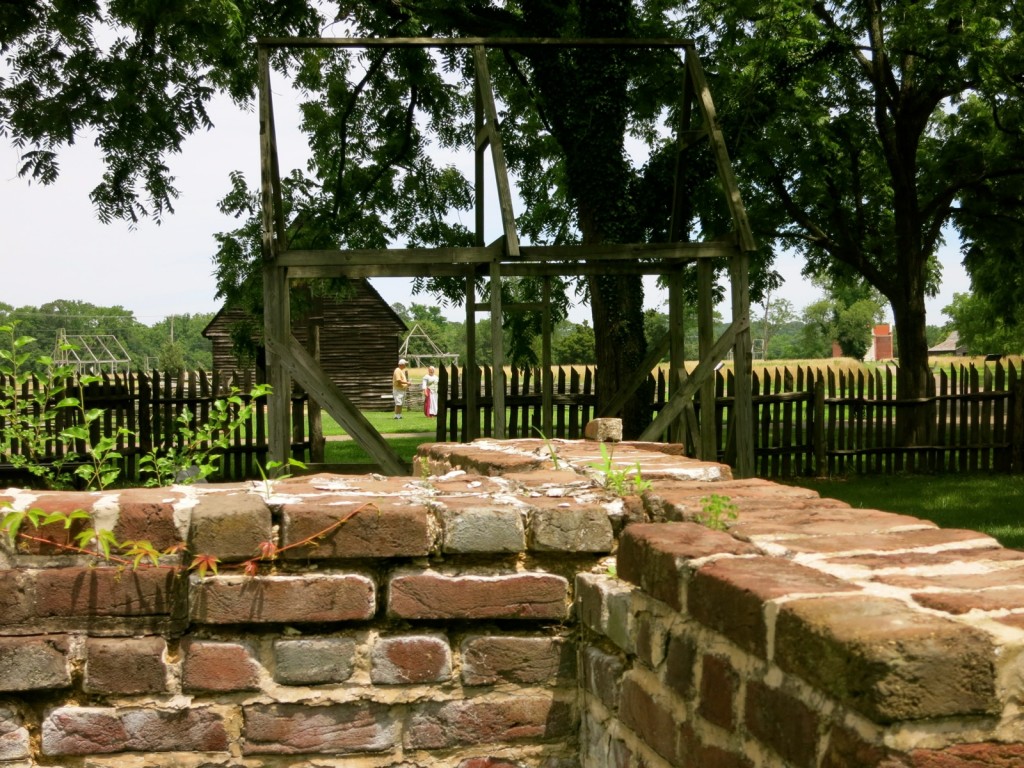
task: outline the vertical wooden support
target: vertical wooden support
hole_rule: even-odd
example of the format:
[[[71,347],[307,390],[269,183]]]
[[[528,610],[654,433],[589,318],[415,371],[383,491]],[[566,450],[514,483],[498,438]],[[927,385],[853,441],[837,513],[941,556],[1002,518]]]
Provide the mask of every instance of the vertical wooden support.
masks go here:
[[[543,279],[542,288],[543,312],[542,327],[542,430],[545,436],[549,438],[553,436],[553,393],[554,389],[552,365],[552,355],[551,288],[551,277],[546,275]]]
[[[490,294],[491,336],[493,367],[493,436],[497,439],[506,439],[505,384],[503,342],[502,302],[501,297],[502,283],[500,262],[496,260],[490,263]]]
[[[463,385],[465,396],[465,406],[461,437],[464,442],[468,442],[480,436],[479,407],[479,372],[476,354],[476,290],[475,279],[472,269],[466,278],[466,360],[463,372]]]
[[[284,239],[283,222],[270,78],[269,55],[266,47],[260,46],[258,50],[261,171],[264,323],[264,338],[282,341],[291,333],[288,301],[287,269],[276,266],[278,251]],[[266,361],[268,382],[274,390],[268,398],[268,460],[285,463],[289,459],[290,439],[290,400],[291,378],[278,357],[266,344]]]
[[[749,296],[748,271],[749,255],[743,251],[730,258],[733,325],[738,328],[733,349],[735,382],[734,421],[736,456],[733,474],[740,478],[753,477],[755,472],[753,430],[751,334],[749,324]]]
[[[683,287],[683,274],[681,269],[677,268],[668,275],[668,294],[669,316],[668,320],[669,348],[669,371],[667,386],[667,393],[669,398],[681,387],[684,375],[685,357]],[[670,441],[675,443],[686,442],[685,437],[684,421],[680,418],[669,427],[668,435]],[[688,453],[691,446],[687,446]]]
[[[699,358],[703,360],[709,355],[714,341],[713,266],[709,260],[703,259],[697,262],[698,294],[698,338]],[[703,461],[717,461],[718,440],[717,429],[718,425],[715,408],[717,371],[703,381],[699,390],[701,407],[699,447],[698,455]]]

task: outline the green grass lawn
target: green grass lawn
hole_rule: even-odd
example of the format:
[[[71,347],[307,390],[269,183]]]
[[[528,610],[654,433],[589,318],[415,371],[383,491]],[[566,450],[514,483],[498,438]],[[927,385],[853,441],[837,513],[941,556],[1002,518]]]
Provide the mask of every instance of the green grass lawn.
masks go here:
[[[905,514],[926,519],[946,528],[964,528],[982,532],[994,537],[1007,547],[1024,549],[1024,476],[975,474],[933,476],[917,475],[865,476],[831,479],[796,479],[793,484],[816,490],[823,496],[842,500],[857,508],[874,509]]]
[[[358,444],[353,441],[328,441],[325,446],[325,464],[365,464],[374,463]],[[403,461],[410,464],[416,452],[417,447],[425,442],[434,442],[432,437],[427,438],[417,436],[413,437],[400,437],[392,438],[387,441]]]
[[[405,410],[402,419],[398,420],[394,419],[393,411],[362,411],[362,415],[382,434],[435,432],[437,422],[436,418],[424,417],[421,406],[419,409]],[[325,436],[346,435],[345,431],[330,415],[325,412],[322,419],[323,423],[323,431]]]

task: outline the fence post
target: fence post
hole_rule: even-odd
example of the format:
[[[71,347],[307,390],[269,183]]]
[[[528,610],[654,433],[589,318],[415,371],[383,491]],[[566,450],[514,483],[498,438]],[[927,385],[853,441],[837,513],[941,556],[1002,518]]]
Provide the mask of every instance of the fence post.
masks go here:
[[[1011,446],[1011,471],[1018,473],[1024,472],[1024,377],[1017,379],[1012,391],[1012,397]]]
[[[815,461],[815,476],[821,476],[826,475],[827,448],[825,440],[825,388],[823,374],[819,371],[812,384],[813,398],[813,415],[811,429],[811,436]]]

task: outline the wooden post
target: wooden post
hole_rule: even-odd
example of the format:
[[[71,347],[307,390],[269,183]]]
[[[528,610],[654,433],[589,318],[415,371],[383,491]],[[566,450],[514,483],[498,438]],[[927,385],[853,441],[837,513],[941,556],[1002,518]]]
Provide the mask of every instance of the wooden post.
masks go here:
[[[749,326],[749,298],[748,271],[749,255],[744,251],[731,258],[732,315],[734,326],[738,327],[733,352],[735,381],[734,420],[733,427],[736,433],[736,462],[734,468],[735,475],[740,478],[752,477],[755,473],[753,430],[751,334]]]
[[[258,48],[261,170],[264,321],[267,375],[274,392],[268,397],[268,457],[270,461],[285,462],[289,459],[290,439],[290,376],[267,342],[272,339],[284,345],[290,334],[290,326],[287,269],[276,266],[277,251],[283,240],[283,214],[281,207],[268,52],[264,46]]]
[[[813,400],[813,417],[811,433],[816,476],[827,476],[827,451],[825,421],[825,400],[826,390],[823,373],[819,371],[813,381],[808,380],[812,388]]]
[[[475,279],[471,270],[466,279],[466,363],[463,371],[464,403],[463,423],[461,431],[462,442],[468,442],[480,436],[479,408],[478,404],[479,394],[479,372],[476,355],[476,294]]]
[[[552,334],[551,311],[551,277],[546,275],[543,279],[542,288],[543,292],[542,296],[544,306],[542,322],[542,430],[545,437],[551,438],[553,425],[553,380],[551,338]]]
[[[506,439],[505,385],[503,343],[502,301],[501,296],[502,283],[499,262],[493,261],[490,267],[490,304],[493,371],[493,437],[497,439]]]
[[[710,352],[714,342],[713,269],[711,262],[703,258],[697,262],[698,290],[698,340],[699,358],[703,360]],[[718,441],[715,408],[715,394],[716,374],[708,377],[700,387],[700,401],[701,407],[699,447],[698,456],[704,461],[716,461]]]
[[[668,300],[669,367],[667,385],[667,397],[670,398],[682,385],[682,379],[684,374],[685,356],[683,289],[683,273],[678,267],[668,275]],[[682,419],[677,419],[669,427],[668,434],[670,442],[679,443],[688,443],[683,427],[684,423]],[[688,456],[694,447],[687,444],[686,448]]]

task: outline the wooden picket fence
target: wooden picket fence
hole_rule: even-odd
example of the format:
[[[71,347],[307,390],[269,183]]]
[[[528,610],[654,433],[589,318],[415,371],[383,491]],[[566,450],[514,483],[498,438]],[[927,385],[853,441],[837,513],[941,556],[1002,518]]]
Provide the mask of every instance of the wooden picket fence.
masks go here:
[[[234,387],[244,402],[248,402],[253,382],[227,379],[201,371],[176,374],[155,372],[148,373],[103,374],[100,381],[87,384],[80,388],[76,380],[67,382],[67,391],[77,397],[79,392],[86,409],[98,408],[104,411],[102,418],[93,422],[88,443],[95,445],[102,436],[116,435],[121,473],[118,483],[139,481],[139,458],[154,450],[158,452],[182,441],[179,420],[186,411],[191,414],[190,425],[207,423],[215,402],[224,398]],[[225,451],[216,479],[233,480],[259,477],[259,465],[266,464],[267,444],[267,398],[258,398],[252,417],[231,436],[229,447]],[[297,393],[292,399],[292,453],[296,458],[305,459],[310,447],[305,415],[306,395]],[[17,480],[21,474],[9,465],[0,464],[0,482]],[[71,411],[63,411],[50,428],[56,433],[72,424],[68,419]],[[52,441],[47,459],[63,458],[66,446],[60,441]],[[39,391],[41,383],[35,379],[22,388],[23,397]],[[75,453],[84,454],[89,447],[84,440],[74,446]],[[9,385],[10,379],[0,376],[0,388]],[[19,452],[19,446],[12,445],[13,452]]]
[[[767,478],[864,473],[989,471],[1024,472],[1024,390],[1020,358],[990,363],[953,363],[935,374],[934,393],[922,400],[901,400],[896,391],[896,371],[894,365],[868,370],[828,365],[793,365],[755,371],[753,385],[755,459],[757,475]],[[593,367],[555,367],[551,438],[579,439],[587,421],[594,417],[597,402],[596,379]],[[541,434],[542,404],[540,369],[511,369],[506,375],[507,437],[535,437]],[[465,441],[465,378],[457,368],[441,370],[437,440]],[[735,379],[728,367],[717,373],[715,407],[719,460],[727,458],[728,427],[734,405]],[[897,411],[908,408],[926,408],[931,428],[928,443],[910,447],[897,445]],[[482,435],[489,436],[493,433],[492,372],[483,367],[478,402]],[[667,400],[666,370],[658,369],[650,378],[652,419]]]

